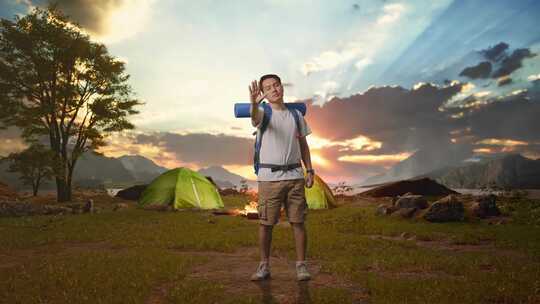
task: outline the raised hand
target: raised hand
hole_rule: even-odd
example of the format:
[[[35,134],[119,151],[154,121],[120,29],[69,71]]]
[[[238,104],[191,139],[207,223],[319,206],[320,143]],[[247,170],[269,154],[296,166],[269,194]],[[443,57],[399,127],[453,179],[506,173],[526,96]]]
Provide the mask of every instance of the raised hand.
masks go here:
[[[254,80],[249,87],[250,96],[250,100],[252,104],[258,104],[266,97],[266,93],[263,94],[261,88],[259,88],[259,87],[256,80]]]

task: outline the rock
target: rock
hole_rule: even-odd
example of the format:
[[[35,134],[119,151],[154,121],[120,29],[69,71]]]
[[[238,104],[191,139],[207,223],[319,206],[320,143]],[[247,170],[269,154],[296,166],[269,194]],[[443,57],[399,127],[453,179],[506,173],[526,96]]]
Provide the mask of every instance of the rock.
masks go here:
[[[406,195],[408,196],[403,196],[398,199],[394,205],[398,208],[409,208],[424,209],[429,207],[429,205],[425,197],[420,195]]]
[[[0,202],[0,216],[17,217],[23,216],[40,215],[68,214],[72,212],[72,209],[64,206],[48,205],[44,205],[34,204],[26,202]]]
[[[116,203],[113,208],[113,211],[116,211],[129,208],[129,205],[125,203]]]
[[[427,178],[422,178],[416,179],[405,180],[383,184],[359,194],[363,196],[376,197],[391,197],[400,196],[409,193],[419,195],[442,196],[442,195],[457,194],[457,192],[451,190],[431,179]]]
[[[24,216],[30,214],[32,206],[28,203],[20,202],[14,202],[2,201],[4,202],[0,202],[0,216],[13,217]]]
[[[449,195],[433,203],[426,212],[423,217],[428,221],[433,222],[464,221],[464,207],[462,203],[453,195]]]
[[[51,215],[54,214],[68,214],[72,213],[72,209],[67,207],[61,206],[50,205],[46,205],[44,206],[43,207],[43,214]]]
[[[400,234],[400,237],[404,239],[408,239],[412,237],[413,235],[407,232],[404,232]]]
[[[220,189],[218,190],[220,195],[224,196],[231,195],[235,195],[240,193],[236,190],[232,188],[227,188],[225,189]]]
[[[394,206],[388,206],[384,204],[380,204],[377,208],[375,212],[376,215],[388,215],[393,213],[396,209]]]
[[[474,215],[480,218],[486,218],[492,216],[499,216],[501,213],[497,206],[496,201],[496,195],[489,195],[485,196],[479,198],[473,203],[471,208]]]
[[[85,205],[83,207],[83,212],[88,213],[93,213],[94,211],[94,203],[92,199],[89,199]]]
[[[401,208],[396,211],[392,213],[392,216],[405,218],[409,218],[413,216],[414,214],[418,209],[416,208]]]
[[[130,200],[137,201],[146,188],[148,186],[146,185],[136,185],[119,191],[115,196],[126,200]]]

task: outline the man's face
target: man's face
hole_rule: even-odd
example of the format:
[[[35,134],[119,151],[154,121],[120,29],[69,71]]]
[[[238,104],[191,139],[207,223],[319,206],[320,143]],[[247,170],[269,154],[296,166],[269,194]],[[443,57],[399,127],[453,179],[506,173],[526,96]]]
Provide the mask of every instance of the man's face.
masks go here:
[[[269,102],[273,103],[283,101],[283,88],[281,84],[277,79],[273,78],[268,78],[264,80],[263,80],[262,84],[261,84],[263,92],[263,93],[267,93],[266,98]]]

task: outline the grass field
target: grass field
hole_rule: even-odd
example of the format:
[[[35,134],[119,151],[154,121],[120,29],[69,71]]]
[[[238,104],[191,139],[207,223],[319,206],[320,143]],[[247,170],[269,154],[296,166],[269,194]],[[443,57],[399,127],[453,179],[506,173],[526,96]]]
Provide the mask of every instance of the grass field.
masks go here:
[[[464,223],[431,224],[423,221],[374,216],[376,202],[358,201],[344,203],[335,209],[310,212],[307,223],[309,239],[308,254],[314,277],[308,284],[297,284],[294,280],[294,249],[291,228],[284,224],[276,226],[274,232],[272,258],[275,266],[271,283],[255,284],[248,280],[257,263],[257,222],[242,217],[218,216],[202,211],[159,212],[142,210],[134,207],[114,212],[111,207],[115,202],[125,201],[97,194],[94,199],[101,212],[94,214],[0,218],[0,303],[540,303],[540,201],[507,199],[500,207],[512,220],[508,223],[498,225],[482,220]],[[223,198],[227,207],[241,207],[249,199],[241,196],[228,196]]]

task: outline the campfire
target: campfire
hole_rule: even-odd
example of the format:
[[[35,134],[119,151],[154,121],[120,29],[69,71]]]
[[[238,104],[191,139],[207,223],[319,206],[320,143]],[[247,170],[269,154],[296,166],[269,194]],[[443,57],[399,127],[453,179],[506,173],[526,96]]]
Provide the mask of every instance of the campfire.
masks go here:
[[[213,213],[216,215],[226,215],[241,216],[246,217],[249,219],[258,219],[258,209],[257,211],[258,204],[256,201],[252,201],[250,202],[244,206],[244,209],[239,209],[237,208],[224,211],[214,211]]]
[[[249,219],[258,219],[258,209],[257,211],[258,204],[256,201],[252,201],[245,205],[244,209],[234,209],[235,213],[236,211],[238,215],[245,216]]]

